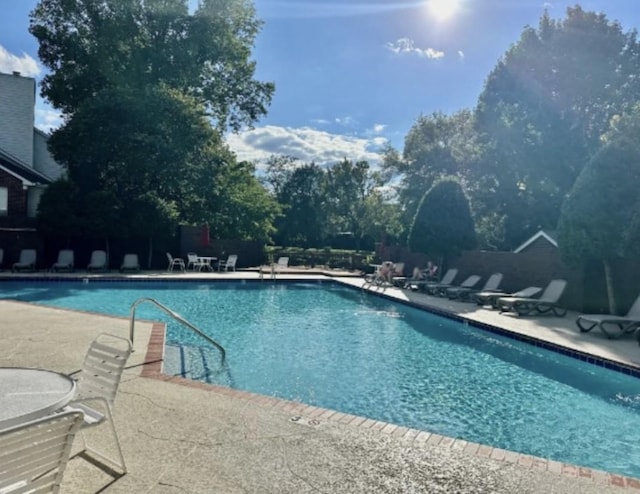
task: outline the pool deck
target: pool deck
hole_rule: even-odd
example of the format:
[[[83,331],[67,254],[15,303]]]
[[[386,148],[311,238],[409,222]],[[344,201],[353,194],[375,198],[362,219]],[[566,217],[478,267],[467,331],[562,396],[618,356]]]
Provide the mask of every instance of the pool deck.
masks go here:
[[[136,324],[135,351],[128,363],[115,405],[115,417],[129,472],[119,478],[76,455],[67,465],[62,493],[348,493],[480,493],[575,493],[640,492],[639,480],[521,454],[311,406],[163,375],[159,373],[164,339],[164,325],[139,319]],[[129,319],[37,306],[20,302],[0,301],[0,366],[38,367],[69,373],[79,369],[89,343],[99,331],[129,336]],[[562,317],[516,317],[466,304],[394,288],[376,289],[381,295],[468,319],[472,325],[487,325],[542,342],[549,342],[583,355],[640,369],[640,349],[634,338],[608,340],[598,330],[582,335],[575,326],[575,312]],[[259,279],[255,270],[233,273],[170,274],[173,279]],[[304,274],[292,271],[277,276],[276,283],[286,279],[328,279],[321,274]],[[359,288],[364,280],[331,272],[334,280]],[[126,277],[162,279],[168,274],[156,272]],[[108,438],[95,437],[108,448]],[[47,277],[52,275],[40,273],[24,277]],[[91,434],[103,435],[99,427]],[[0,281],[11,273],[0,273]]]

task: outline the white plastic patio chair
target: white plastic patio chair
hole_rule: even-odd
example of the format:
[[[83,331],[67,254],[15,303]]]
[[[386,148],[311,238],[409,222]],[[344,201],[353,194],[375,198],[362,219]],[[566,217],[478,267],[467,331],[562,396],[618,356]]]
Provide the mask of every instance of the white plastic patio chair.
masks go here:
[[[0,431],[0,494],[39,493],[58,493],[69,457],[74,438],[82,423],[82,414],[76,411],[71,411],[47,416]]]
[[[121,272],[129,271],[133,271],[135,272],[140,270],[140,266],[137,254],[133,253],[128,253],[124,255],[122,264],[120,268]]]
[[[81,429],[83,448],[80,452],[88,452],[108,466],[117,466],[123,473],[127,473],[126,466],[113,418],[112,407],[126,362],[132,351],[132,346],[129,339],[102,332],[92,342],[86,355],[77,380],[77,398],[64,409],[81,411],[84,415],[84,419]],[[84,429],[97,426],[105,422],[109,423],[110,428],[118,454],[118,459],[110,458],[103,453],[89,446],[84,433]],[[100,404],[100,410],[93,407],[93,402]]]
[[[226,261],[224,260],[219,261],[218,266],[218,271],[222,271],[224,267],[225,272],[230,270],[230,269],[234,271],[235,273],[235,268],[238,256],[239,255],[231,254],[233,255],[229,255]]]
[[[90,261],[87,267],[87,272],[96,271],[107,271],[107,255],[106,251],[102,250],[92,250]]]
[[[69,249],[64,249],[59,251],[57,260],[52,266],[50,270],[53,272],[64,270],[72,272],[74,268],[74,251]]]
[[[13,264],[12,269],[13,272],[22,270],[29,271],[35,271],[36,263],[36,258],[37,254],[35,249],[22,249],[20,253],[19,261]]]
[[[184,272],[186,269],[184,260],[181,258],[174,258],[168,251],[166,254],[169,262],[167,271],[172,272],[175,267],[179,269]]]

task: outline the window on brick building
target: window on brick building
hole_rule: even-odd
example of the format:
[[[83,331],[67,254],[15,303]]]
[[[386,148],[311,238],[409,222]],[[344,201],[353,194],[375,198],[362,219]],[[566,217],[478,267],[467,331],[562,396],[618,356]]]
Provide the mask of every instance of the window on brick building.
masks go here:
[[[8,213],[8,189],[5,187],[0,187],[0,216],[6,216]]]

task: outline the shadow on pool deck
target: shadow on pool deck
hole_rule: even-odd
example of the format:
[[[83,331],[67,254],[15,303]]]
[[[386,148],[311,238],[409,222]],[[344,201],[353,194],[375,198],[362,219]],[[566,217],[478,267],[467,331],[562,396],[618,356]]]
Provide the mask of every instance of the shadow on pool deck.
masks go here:
[[[563,493],[598,493],[640,489],[640,482],[632,479],[554,462],[310,406],[154,374],[157,366],[141,364],[155,359],[163,331],[161,325],[139,320],[136,325],[135,351],[128,364],[115,405],[116,422],[130,473],[116,479],[79,457],[71,459],[65,475],[62,493],[124,493],[143,492],[166,493],[426,493],[430,492]],[[0,301],[0,366],[35,366],[69,373],[79,368],[88,345],[96,333],[102,331],[128,336],[129,321],[124,319],[36,306],[18,302]],[[609,341],[597,334],[580,335],[572,328],[573,318],[515,318],[470,306],[389,288],[384,294],[423,304],[437,304],[440,309],[456,312],[488,324],[500,325],[551,340],[633,365],[638,363],[636,341]],[[342,278],[338,281],[360,287],[361,280]],[[236,278],[250,277],[239,273]]]

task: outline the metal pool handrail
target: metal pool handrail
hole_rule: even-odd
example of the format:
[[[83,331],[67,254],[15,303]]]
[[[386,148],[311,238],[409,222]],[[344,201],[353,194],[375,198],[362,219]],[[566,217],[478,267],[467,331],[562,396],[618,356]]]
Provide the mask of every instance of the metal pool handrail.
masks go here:
[[[133,345],[134,337],[135,311],[138,305],[144,302],[149,302],[153,304],[170,316],[202,337],[214,346],[220,351],[222,358],[222,363],[225,364],[226,354],[225,349],[218,343],[195,326],[178,314],[154,299],[147,297],[136,300],[131,306],[130,327],[130,339]]]

